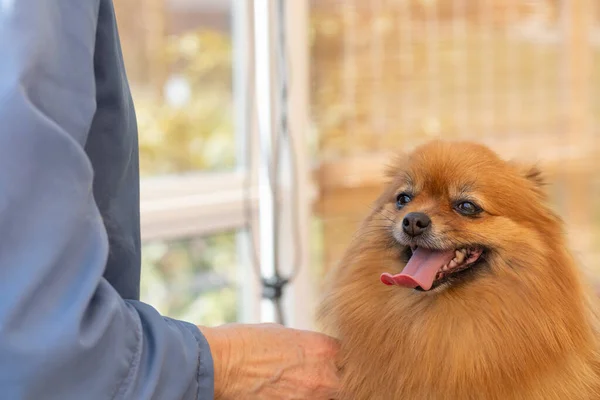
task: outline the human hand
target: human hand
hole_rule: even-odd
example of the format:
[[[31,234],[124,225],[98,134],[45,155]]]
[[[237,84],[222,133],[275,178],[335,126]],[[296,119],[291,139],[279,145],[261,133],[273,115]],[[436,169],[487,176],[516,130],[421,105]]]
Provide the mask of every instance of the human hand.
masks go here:
[[[219,400],[249,400],[253,399],[270,400],[302,399],[321,400],[336,399],[339,382],[338,370],[335,361],[339,346],[336,340],[319,333],[292,329],[273,324],[246,325],[242,324],[229,324],[214,328],[199,327],[209,343],[213,355],[215,375],[215,398]]]

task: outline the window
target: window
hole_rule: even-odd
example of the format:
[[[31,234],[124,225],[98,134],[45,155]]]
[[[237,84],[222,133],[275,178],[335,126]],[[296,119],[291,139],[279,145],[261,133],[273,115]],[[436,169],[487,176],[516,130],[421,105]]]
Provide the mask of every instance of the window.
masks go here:
[[[256,159],[257,140],[253,117],[248,115],[247,102],[250,97],[251,64],[249,55],[253,50],[251,1],[213,0],[114,0],[125,63],[136,108],[139,132],[141,183],[141,215],[143,250],[142,299],[155,307],[165,315],[200,324],[216,324],[235,321],[256,322],[261,319],[261,303],[259,281],[252,267],[247,229],[249,215],[255,228],[258,211],[256,171],[248,169],[246,157],[251,154]],[[298,153],[300,176],[297,193],[301,197],[294,210],[286,204],[287,210],[306,216],[313,192],[308,186],[308,162],[304,153],[307,112],[307,2],[291,2],[288,32],[289,46],[300,50],[293,51],[294,80],[290,89],[291,108],[289,123]],[[311,328],[307,302],[308,268],[304,268],[288,291],[285,305],[291,326]],[[304,297],[302,304],[294,301],[293,290],[302,290]],[[286,241],[287,248],[295,244]]]
[[[234,124],[235,109],[233,88],[234,68],[243,61],[234,58],[233,13],[247,11],[232,9],[232,2],[220,0],[115,0],[123,53],[137,115],[140,153],[142,234],[142,299],[155,307],[165,315],[202,324],[217,324],[253,318],[244,318],[243,302],[237,280],[249,265],[239,252],[240,233],[245,226],[243,178],[245,171],[239,171],[237,155],[241,146]]]

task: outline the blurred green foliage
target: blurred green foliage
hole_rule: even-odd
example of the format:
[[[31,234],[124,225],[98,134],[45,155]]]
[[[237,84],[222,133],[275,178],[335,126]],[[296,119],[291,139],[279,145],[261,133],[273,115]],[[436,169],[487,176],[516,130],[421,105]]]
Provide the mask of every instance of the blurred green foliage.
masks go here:
[[[138,122],[140,146],[140,167],[142,176],[229,169],[235,166],[235,143],[233,123],[232,66],[232,49],[230,36],[215,31],[199,30],[167,38],[165,51],[158,53],[164,55],[164,62],[168,72],[164,87],[155,90],[133,87],[133,93]]]
[[[142,260],[142,280],[141,295],[142,299],[155,307],[164,315],[200,324],[215,325],[238,321],[238,274],[239,264],[235,232],[226,232],[205,237],[193,238],[170,241],[158,241],[145,243]]]

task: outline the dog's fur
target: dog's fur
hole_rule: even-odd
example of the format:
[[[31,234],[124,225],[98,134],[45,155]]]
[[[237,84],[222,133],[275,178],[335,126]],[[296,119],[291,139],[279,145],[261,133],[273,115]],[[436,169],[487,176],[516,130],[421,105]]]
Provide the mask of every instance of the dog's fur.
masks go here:
[[[339,398],[344,400],[437,399],[522,399],[533,400],[600,399],[600,362],[598,324],[594,295],[586,286],[566,246],[562,222],[547,206],[539,170],[503,160],[486,147],[472,143],[434,141],[422,146],[393,164],[388,173],[389,184],[374,206],[339,265],[329,273],[320,312],[323,330],[342,340],[340,364],[343,371],[343,389]],[[427,213],[432,221],[431,244],[445,249],[477,244],[485,248],[484,259],[462,278],[429,291],[382,285],[379,278],[383,272],[400,272],[405,264],[401,255],[407,244],[396,239],[403,216],[412,210]],[[465,196],[478,202],[484,211],[476,219],[459,215],[451,205]],[[397,193],[410,190],[415,198],[399,211],[395,205]]]

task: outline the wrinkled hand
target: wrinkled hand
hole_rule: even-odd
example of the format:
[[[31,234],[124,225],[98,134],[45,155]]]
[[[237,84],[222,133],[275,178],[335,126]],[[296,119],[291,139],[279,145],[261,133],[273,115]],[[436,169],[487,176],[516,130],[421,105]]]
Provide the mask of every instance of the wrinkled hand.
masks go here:
[[[242,324],[230,324],[214,328],[199,327],[209,342],[215,365],[215,398],[221,400],[235,399],[240,400],[250,399],[273,400],[299,399],[322,400],[336,399],[339,382],[338,370],[335,361],[339,346],[335,340],[319,333],[285,328],[275,324],[246,325]]]

